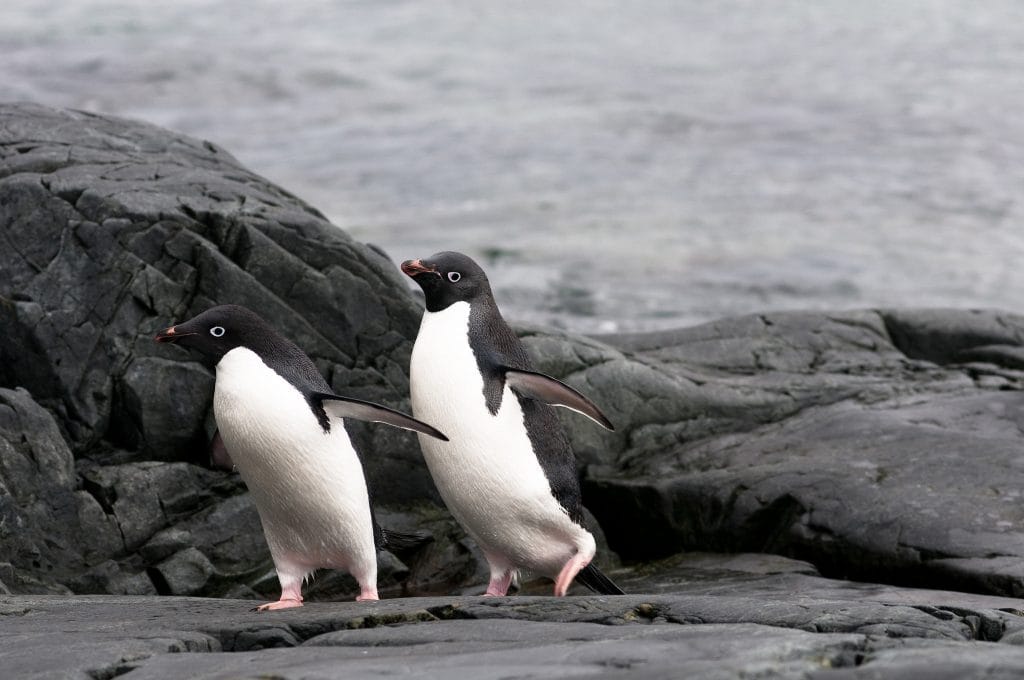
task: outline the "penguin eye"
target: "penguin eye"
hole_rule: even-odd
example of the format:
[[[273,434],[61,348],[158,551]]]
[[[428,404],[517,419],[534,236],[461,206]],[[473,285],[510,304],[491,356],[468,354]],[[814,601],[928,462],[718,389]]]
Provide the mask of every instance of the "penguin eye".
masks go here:
[[[225,329],[220,326],[215,326],[210,329],[210,335],[218,338],[223,336],[225,333]]]
[[[449,280],[454,283],[459,281],[461,279],[461,275],[459,272],[453,271],[449,272],[447,276]]]

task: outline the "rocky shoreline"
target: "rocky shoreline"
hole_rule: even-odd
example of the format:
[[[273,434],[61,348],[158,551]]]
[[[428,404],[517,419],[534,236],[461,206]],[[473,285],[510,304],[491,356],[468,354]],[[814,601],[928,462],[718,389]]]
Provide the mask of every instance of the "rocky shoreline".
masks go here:
[[[995,310],[866,310],[775,313],[728,319],[676,331],[586,338],[528,326],[518,330],[541,368],[591,395],[618,427],[610,434],[566,414],[593,528],[602,538],[601,559],[628,585],[626,599],[579,597],[571,604],[518,597],[493,605],[460,595],[477,593],[487,578],[478,553],[440,505],[413,437],[387,428],[356,428],[374,455],[364,462],[383,525],[429,532],[435,540],[413,554],[383,555],[380,587],[384,597],[431,595],[382,603],[382,613],[458,605],[459,611],[497,612],[493,640],[520,639],[548,648],[544,626],[571,609],[573,625],[585,625],[590,608],[624,624],[630,611],[671,612],[647,617],[652,677],[677,645],[736,662],[698,672],[730,678],[760,667],[771,677],[814,677],[813,656],[859,676],[868,668],[953,667],[991,654],[998,673],[1018,668],[1016,599],[1024,592],[1024,433],[1024,317]],[[208,466],[212,372],[181,349],[153,344],[155,331],[221,302],[252,306],[301,345],[337,392],[408,410],[408,359],[421,308],[388,256],[347,236],[302,201],[250,172],[219,147],[146,124],[28,104],[0,104],[0,516],[0,626],[16,651],[62,616],[131,621],[144,609],[160,622],[146,637],[160,639],[177,612],[203,611],[239,626],[274,627],[239,611],[239,601],[271,596],[277,586],[254,509],[237,476]],[[740,584],[729,569],[681,567],[672,560],[691,552],[774,554],[801,561],[803,574],[748,574]],[[457,623],[432,619],[393,628],[397,647],[415,647],[424,630],[458,641]],[[310,600],[350,598],[356,584],[342,574],[324,573],[309,588]],[[855,610],[858,627],[817,627],[812,619],[766,613],[765,604],[831,616]],[[877,592],[915,594],[860,611],[867,587],[829,577],[890,584]],[[294,616],[345,619],[362,611],[349,602],[314,605]],[[747,626],[726,644],[700,625]],[[602,627],[580,639],[606,641],[637,626]],[[113,678],[120,661],[66,672]],[[516,637],[523,607],[536,613],[538,627]],[[177,659],[142,663],[132,677],[147,677]],[[480,637],[465,654],[505,655]],[[626,673],[630,667],[594,662],[590,674]],[[366,674],[399,657],[382,653],[365,667]],[[213,655],[184,655],[212,674]],[[135,639],[128,627],[108,639],[114,646]],[[174,637],[150,654],[193,644]],[[194,643],[206,651],[229,651],[219,643]],[[782,659],[772,647],[804,651]],[[919,587],[963,592],[930,596]],[[544,652],[577,659],[568,647]],[[338,653],[322,640],[316,654]],[[290,633],[293,646],[314,638]],[[746,604],[725,597],[733,587]]]

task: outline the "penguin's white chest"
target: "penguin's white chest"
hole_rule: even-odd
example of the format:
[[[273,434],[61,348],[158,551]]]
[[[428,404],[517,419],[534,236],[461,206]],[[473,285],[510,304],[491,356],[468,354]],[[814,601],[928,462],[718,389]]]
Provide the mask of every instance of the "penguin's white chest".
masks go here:
[[[325,433],[302,394],[249,349],[237,348],[226,354],[217,365],[214,407],[217,424],[226,447],[255,500],[275,562],[279,557],[311,567],[332,566],[347,567],[352,553],[374,553],[372,521],[362,468],[341,421],[333,419],[329,433]]]
[[[555,499],[529,439],[518,398],[506,384],[498,412],[493,415],[487,407],[483,391],[484,385],[468,336],[470,305],[460,301],[439,312],[426,312],[411,357],[411,393],[414,416],[441,429],[449,438],[448,443],[420,435],[420,444],[434,481],[451,512],[479,543],[489,558],[505,559],[512,566],[555,573],[574,552],[584,530],[573,522]]]

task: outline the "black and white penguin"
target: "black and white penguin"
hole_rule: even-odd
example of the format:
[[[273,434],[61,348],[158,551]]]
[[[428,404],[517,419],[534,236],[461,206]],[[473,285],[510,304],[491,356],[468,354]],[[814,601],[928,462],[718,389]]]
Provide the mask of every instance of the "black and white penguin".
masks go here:
[[[307,355],[253,312],[237,305],[217,306],[157,334],[157,342],[172,342],[197,350],[216,363],[214,411],[221,442],[214,442],[214,449],[238,469],[255,502],[282,588],[280,601],[261,605],[257,610],[280,609],[302,605],[301,587],[305,578],[318,568],[341,568],[352,574],[361,588],[357,600],[377,600],[377,549],[387,546],[388,536],[375,522],[360,460],[344,426],[343,418],[380,422],[421,433],[427,438],[445,439],[443,434],[427,424],[381,405],[335,395]]]
[[[554,579],[554,595],[563,596],[575,578],[601,594],[622,594],[621,590],[591,563],[596,549],[594,537],[583,527],[581,496],[574,456],[552,405],[570,408],[613,430],[611,423],[590,400],[560,381],[534,371],[524,347],[501,316],[483,270],[471,258],[456,252],[441,252],[427,259],[405,261],[401,267],[425,292],[426,308],[412,354],[410,375],[413,415],[436,424],[451,438],[447,442],[420,436],[421,447],[437,488],[453,515],[481,547],[491,570],[486,596],[504,596],[519,568]]]

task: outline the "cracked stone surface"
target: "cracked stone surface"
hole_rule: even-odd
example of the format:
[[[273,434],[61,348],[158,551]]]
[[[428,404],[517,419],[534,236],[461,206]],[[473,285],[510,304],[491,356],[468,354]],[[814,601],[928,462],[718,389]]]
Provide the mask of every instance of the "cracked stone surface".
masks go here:
[[[371,603],[312,603],[300,609],[256,614],[246,601],[175,597],[47,596],[0,596],[0,664],[16,677],[110,678],[225,677],[321,678],[402,675],[431,678],[575,677],[828,678],[901,678],[915,672],[938,678],[1012,677],[1024,671],[1024,619],[1017,599],[834,581],[802,573],[799,566],[757,556],[703,556],[669,568],[678,580],[669,592],[611,597],[448,597],[402,598]],[[638,585],[644,577],[624,571],[619,576]]]
[[[608,540],[598,559],[614,571],[626,588],[652,606],[653,617],[719,626],[752,626],[781,644],[815,651],[829,635],[914,641],[914,647],[871,648],[872,669],[932,663],[932,646],[965,645],[949,669],[988,653],[1010,664],[1017,633],[1005,633],[993,648],[994,626],[1011,624],[993,614],[965,614],[981,594],[885,604],[886,617],[863,601],[875,591],[824,593],[820,576],[1015,597],[1024,593],[1024,504],[1024,317],[993,310],[882,310],[751,315],[673,331],[587,338],[526,326],[519,331],[540,368],[590,394],[617,426],[612,434],[565,413],[595,531]],[[408,410],[408,360],[421,309],[395,265],[374,248],[356,242],[300,200],[242,167],[223,148],[145,124],[40,106],[0,104],[0,464],[0,593],[226,596],[255,599],[274,595],[276,585],[255,510],[236,475],[208,468],[212,372],[188,352],[151,342],[155,331],[214,304],[232,302],[255,307],[310,354],[336,391]],[[430,531],[435,540],[413,554],[382,555],[381,592],[386,595],[476,593],[488,579],[478,551],[439,504],[414,438],[386,427],[353,427],[372,455],[365,461],[381,522],[393,529]],[[749,558],[735,557],[746,582],[718,563],[708,571],[682,555],[696,551],[774,554],[751,576]],[[530,606],[543,608],[537,623],[591,623],[524,599],[492,625],[523,626]],[[353,583],[342,574],[324,573],[306,590],[312,599],[350,598]],[[696,649],[715,637],[673,624],[668,636],[687,635]],[[171,638],[170,646],[216,649],[205,637]],[[596,664],[579,657],[589,673],[625,673],[626,666]],[[770,560],[800,559],[802,570],[776,573]],[[519,627],[505,633],[534,641],[545,629]],[[551,586],[526,580],[520,593],[544,594]],[[818,673],[798,656],[774,661]],[[545,658],[554,666],[577,653],[568,648]],[[740,588],[727,606],[723,594],[694,588]],[[728,658],[744,656],[743,644],[716,649]],[[850,677],[884,677],[847,664]],[[165,642],[136,642],[131,649],[154,650]],[[272,634],[304,642],[289,628]],[[683,588],[686,607],[670,603]],[[479,654],[514,654],[490,647]]]

